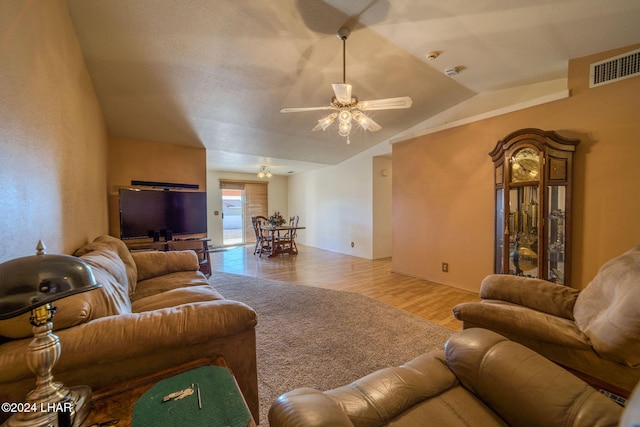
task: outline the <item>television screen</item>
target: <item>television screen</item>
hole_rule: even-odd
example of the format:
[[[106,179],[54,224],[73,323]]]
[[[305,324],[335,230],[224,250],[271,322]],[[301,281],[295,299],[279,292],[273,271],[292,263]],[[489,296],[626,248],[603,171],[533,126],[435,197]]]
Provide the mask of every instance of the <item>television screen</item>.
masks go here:
[[[206,192],[139,190],[121,189],[119,193],[120,221],[120,233],[122,239],[142,238],[152,236],[154,231],[164,235],[168,229],[175,235],[201,234],[207,232],[206,201]]]

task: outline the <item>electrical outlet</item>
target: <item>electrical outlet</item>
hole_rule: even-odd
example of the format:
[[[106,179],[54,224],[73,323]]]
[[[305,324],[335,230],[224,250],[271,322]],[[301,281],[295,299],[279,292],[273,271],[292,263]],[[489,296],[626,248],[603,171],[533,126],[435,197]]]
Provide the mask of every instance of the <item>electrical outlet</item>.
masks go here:
[[[448,263],[444,262],[442,264],[442,272],[446,272],[445,273],[449,271],[449,268]]]

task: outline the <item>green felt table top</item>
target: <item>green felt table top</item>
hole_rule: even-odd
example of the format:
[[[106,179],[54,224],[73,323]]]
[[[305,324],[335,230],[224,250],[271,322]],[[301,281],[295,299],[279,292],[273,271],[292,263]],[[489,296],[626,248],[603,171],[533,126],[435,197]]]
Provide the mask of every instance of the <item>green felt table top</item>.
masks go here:
[[[188,426],[235,427],[246,427],[251,422],[251,416],[233,376],[228,368],[217,366],[207,366],[192,370],[159,382],[140,397],[133,407],[133,427],[149,426],[160,427]],[[190,388],[193,384],[193,393],[179,400],[169,400],[163,403],[163,398],[174,392]],[[200,406],[198,395],[198,387],[200,391]]]

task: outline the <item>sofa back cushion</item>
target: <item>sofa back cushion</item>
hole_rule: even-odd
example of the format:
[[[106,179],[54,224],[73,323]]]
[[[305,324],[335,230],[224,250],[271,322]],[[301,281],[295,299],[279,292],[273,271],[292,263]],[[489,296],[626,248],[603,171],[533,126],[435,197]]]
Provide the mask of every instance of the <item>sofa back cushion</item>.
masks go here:
[[[602,266],[596,276],[580,294],[577,299],[574,308],[574,316],[576,324],[590,339],[594,350],[603,357],[631,367],[640,367],[640,312],[639,308],[640,294],[640,245],[609,261]]]
[[[115,263],[110,263],[104,266],[120,283],[127,286],[129,295],[131,295],[135,292],[135,288],[137,284],[137,267],[128,248],[123,241],[112,236],[107,235],[103,235],[98,237],[92,242],[83,246],[75,251],[74,255],[80,257],[90,252],[105,249],[109,249],[117,255],[117,259],[110,255],[114,259]]]
[[[192,250],[185,250],[181,251],[162,251],[136,252],[131,255],[137,266],[137,280],[140,282],[149,279],[177,272],[190,271],[198,271],[200,266],[196,253]]]
[[[131,313],[131,305],[127,275],[124,263],[116,251],[108,244],[94,242],[91,245],[92,250],[85,252],[79,257],[84,261],[92,268],[96,281],[102,285],[99,293],[101,298],[92,298],[92,302],[99,305],[102,310],[107,315],[113,315]]]

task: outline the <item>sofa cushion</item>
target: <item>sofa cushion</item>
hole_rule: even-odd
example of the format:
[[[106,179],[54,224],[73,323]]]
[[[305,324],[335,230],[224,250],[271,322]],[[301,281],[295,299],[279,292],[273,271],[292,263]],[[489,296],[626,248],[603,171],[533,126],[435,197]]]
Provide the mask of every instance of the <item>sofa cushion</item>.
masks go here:
[[[640,245],[609,261],[602,266],[595,277],[577,298],[574,309],[574,315],[577,326],[590,338],[594,350],[601,355],[630,367],[640,367],[640,316],[638,312],[638,301],[640,301]]]
[[[165,308],[178,306],[182,304],[208,301],[221,300],[225,298],[220,294],[210,285],[202,285],[200,286],[193,286],[182,288],[174,289],[158,294],[146,297],[138,300],[132,304],[132,308],[133,312],[142,312]]]
[[[205,276],[199,271],[181,271],[163,275],[140,281],[137,286],[136,293],[131,296],[131,301],[136,302],[144,298],[163,293],[174,289],[206,285],[210,286]]]
[[[191,250],[185,250],[183,251],[156,251],[136,252],[132,254],[132,258],[135,262],[137,266],[137,281],[139,282],[148,279],[176,272],[187,271],[195,271],[199,270],[199,262],[196,253]]]

